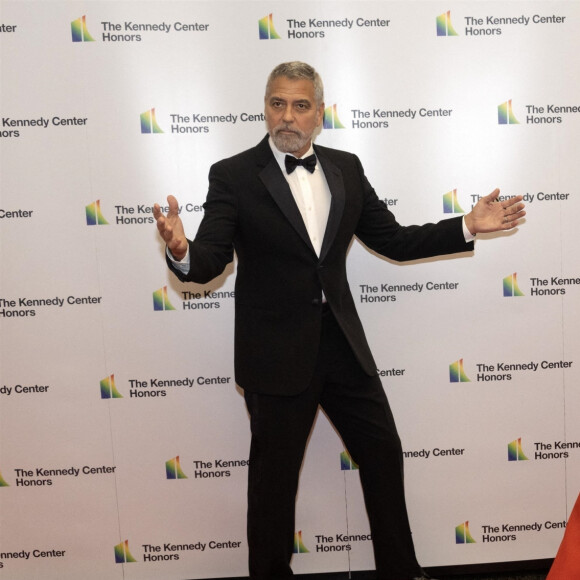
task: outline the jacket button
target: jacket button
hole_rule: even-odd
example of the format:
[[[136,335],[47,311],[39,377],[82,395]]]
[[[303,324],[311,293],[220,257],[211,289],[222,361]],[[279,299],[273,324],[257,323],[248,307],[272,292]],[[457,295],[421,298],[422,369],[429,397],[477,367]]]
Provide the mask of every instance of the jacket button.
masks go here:
[[[312,305],[314,306],[318,306],[320,303],[321,302],[320,299],[313,299],[312,301]]]

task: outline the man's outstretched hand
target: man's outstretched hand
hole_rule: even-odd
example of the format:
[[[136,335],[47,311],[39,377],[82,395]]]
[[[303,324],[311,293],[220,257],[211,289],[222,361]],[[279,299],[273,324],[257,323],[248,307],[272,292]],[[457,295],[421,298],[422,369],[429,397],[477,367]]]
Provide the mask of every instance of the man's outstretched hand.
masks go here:
[[[486,233],[509,230],[517,226],[519,222],[526,214],[522,201],[523,197],[521,195],[502,201],[497,200],[500,190],[496,188],[492,193],[481,198],[471,211],[465,217],[465,224],[469,231],[474,235],[478,233]]]
[[[153,214],[157,224],[157,228],[160,234],[174,258],[178,261],[182,260],[185,256],[187,252],[188,244],[184,231],[183,225],[178,212],[178,200],[172,195],[168,195],[167,200],[169,209],[166,216],[162,212],[160,206],[156,203],[153,208]]]

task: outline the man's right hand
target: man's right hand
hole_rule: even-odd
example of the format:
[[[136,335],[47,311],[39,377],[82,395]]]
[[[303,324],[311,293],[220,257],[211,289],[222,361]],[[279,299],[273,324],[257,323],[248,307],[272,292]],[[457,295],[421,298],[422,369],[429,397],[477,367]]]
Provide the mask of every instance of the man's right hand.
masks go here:
[[[169,209],[166,216],[162,212],[158,203],[154,204],[153,209],[153,214],[156,221],[158,230],[175,260],[179,261],[183,259],[186,255],[188,247],[188,242],[184,232],[183,225],[178,212],[178,201],[172,194],[167,197]]]

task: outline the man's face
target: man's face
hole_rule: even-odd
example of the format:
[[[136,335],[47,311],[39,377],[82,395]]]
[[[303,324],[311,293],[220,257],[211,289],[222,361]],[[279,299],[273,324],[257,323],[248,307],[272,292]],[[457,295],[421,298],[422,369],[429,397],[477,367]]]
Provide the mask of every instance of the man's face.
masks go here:
[[[271,84],[269,93],[265,98],[265,116],[268,130],[277,148],[282,152],[291,153],[297,157],[300,157],[309,150],[312,135],[314,131],[322,122],[324,107],[324,103],[316,104],[314,93],[314,86],[311,81],[300,79],[290,79],[286,77],[278,77]]]

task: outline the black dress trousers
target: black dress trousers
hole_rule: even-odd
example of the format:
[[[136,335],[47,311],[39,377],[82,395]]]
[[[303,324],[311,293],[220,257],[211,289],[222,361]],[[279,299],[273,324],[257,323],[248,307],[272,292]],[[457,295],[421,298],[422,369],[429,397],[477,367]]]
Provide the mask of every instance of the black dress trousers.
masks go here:
[[[378,376],[370,376],[363,372],[331,311],[325,303],[322,309],[322,330],[316,370],[311,382],[303,392],[294,396],[273,396],[245,392],[245,399],[250,416],[252,439],[251,443],[248,488],[248,535],[250,580],[281,580],[292,576],[291,561],[295,528],[295,504],[300,469],[308,437],[319,405],[336,428],[353,460],[357,463],[370,524],[378,580],[405,580],[422,574],[415,555],[404,495],[402,448],[390,407]]]

